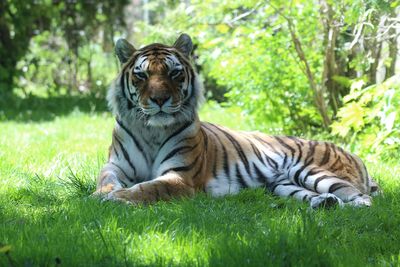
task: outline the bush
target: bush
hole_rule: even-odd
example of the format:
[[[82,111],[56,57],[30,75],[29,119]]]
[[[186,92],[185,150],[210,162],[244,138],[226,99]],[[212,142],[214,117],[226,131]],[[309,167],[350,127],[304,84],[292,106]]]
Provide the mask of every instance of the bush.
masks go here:
[[[364,80],[353,81],[350,94],[344,98],[345,105],[338,111],[338,120],[332,124],[332,132],[347,142],[348,142],[352,149],[357,151],[361,154],[368,155],[372,161],[379,156],[389,157],[392,155],[397,155],[400,151],[400,111],[399,107],[400,99],[400,76],[398,75],[390,78],[381,84],[377,84],[363,88]]]

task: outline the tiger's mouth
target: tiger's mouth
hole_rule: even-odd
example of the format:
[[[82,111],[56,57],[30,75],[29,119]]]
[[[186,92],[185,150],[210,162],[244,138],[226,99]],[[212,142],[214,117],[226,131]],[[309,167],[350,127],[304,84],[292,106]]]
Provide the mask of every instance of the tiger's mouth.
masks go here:
[[[174,124],[176,121],[176,112],[174,113],[168,113],[161,110],[160,111],[154,114],[149,116],[147,122],[148,125],[151,126],[159,127],[164,126],[168,126]]]
[[[179,102],[175,104],[167,103],[161,106],[150,102],[151,103],[141,104],[140,106],[142,111],[147,115],[152,116],[156,115],[169,114],[171,115],[177,113],[181,110],[182,106],[183,105]]]

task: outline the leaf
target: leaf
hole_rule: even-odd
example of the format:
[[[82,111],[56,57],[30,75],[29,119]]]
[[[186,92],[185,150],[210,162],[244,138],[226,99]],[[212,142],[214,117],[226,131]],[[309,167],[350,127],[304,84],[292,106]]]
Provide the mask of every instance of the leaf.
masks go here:
[[[216,30],[221,33],[224,34],[228,32],[229,31],[229,27],[225,24],[219,24],[216,26]]]
[[[342,126],[356,130],[356,131],[361,129],[364,124],[364,119],[365,111],[362,106],[358,103],[354,102],[352,102],[342,108],[338,113],[339,118],[341,118],[340,123]],[[339,131],[343,134],[344,134],[344,130]]]
[[[333,134],[338,135],[342,137],[348,136],[347,135],[350,130],[350,127],[344,125],[339,122],[333,122],[331,126]]]

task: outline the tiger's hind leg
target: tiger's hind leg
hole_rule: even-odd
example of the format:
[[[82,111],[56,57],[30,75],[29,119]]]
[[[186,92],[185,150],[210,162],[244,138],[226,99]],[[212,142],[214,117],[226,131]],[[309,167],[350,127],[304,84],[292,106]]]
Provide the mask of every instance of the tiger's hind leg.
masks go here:
[[[299,200],[304,201],[310,200],[312,198],[319,195],[320,194],[311,191],[307,189],[296,185],[292,183],[288,180],[285,180],[281,182],[276,184],[271,187],[271,192],[276,195],[284,197],[293,197]]]
[[[357,188],[350,182],[346,180],[341,178],[335,174],[329,171],[324,169],[317,166],[309,165],[311,166],[304,167],[304,166],[298,169],[292,170],[289,173],[290,180],[294,183],[303,186],[309,190],[321,194],[330,194],[328,195],[323,195],[326,197],[331,197],[333,195],[340,199],[345,205],[360,206],[371,206],[371,198],[367,195],[362,192]]]
[[[296,185],[292,183],[288,180],[285,180],[271,187],[271,191],[276,195],[284,197],[294,197],[294,198],[302,201],[306,201],[310,202],[310,206],[313,208],[325,207],[326,208],[336,205],[342,206],[344,202],[333,194],[319,194],[300,186]]]

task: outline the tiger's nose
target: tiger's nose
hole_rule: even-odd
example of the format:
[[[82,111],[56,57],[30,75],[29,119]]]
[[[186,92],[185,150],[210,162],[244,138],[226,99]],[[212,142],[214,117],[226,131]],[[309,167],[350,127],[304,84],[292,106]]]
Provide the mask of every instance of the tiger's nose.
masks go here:
[[[164,103],[168,101],[170,98],[170,96],[161,96],[157,97],[150,97],[150,100],[155,103],[161,107],[162,107]]]

